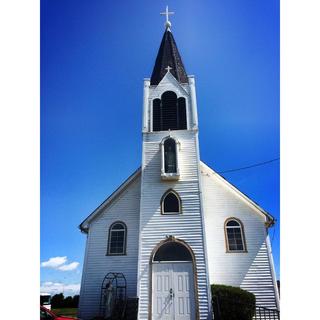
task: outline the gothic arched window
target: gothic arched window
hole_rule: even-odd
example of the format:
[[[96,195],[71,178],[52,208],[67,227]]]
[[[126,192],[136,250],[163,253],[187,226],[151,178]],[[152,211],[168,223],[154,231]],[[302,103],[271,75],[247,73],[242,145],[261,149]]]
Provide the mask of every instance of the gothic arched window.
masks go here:
[[[244,237],[244,232],[242,224],[240,220],[234,218],[230,218],[226,220],[225,225],[226,243],[228,252],[242,252],[246,251],[246,249]]]
[[[115,222],[110,226],[109,230],[108,247],[107,254],[110,255],[125,255],[126,253],[126,242],[127,230],[126,226],[123,222],[117,221],[119,222]]]
[[[177,98],[177,95],[172,91],[167,91],[162,94],[161,99],[153,99],[153,131],[179,130],[187,129],[186,108],[186,101],[184,97]]]
[[[181,212],[181,200],[178,194],[172,190],[168,190],[163,196],[161,200],[161,213],[164,214],[180,214]]]

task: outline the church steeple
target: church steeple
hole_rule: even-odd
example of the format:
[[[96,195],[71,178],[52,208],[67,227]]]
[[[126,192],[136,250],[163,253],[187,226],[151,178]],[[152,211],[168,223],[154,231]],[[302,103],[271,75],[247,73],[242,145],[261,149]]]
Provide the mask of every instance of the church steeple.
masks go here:
[[[170,28],[171,24],[168,18],[168,14],[173,14],[172,12],[168,12],[168,7],[165,13],[160,13],[166,15],[166,21],[165,25],[166,29],[164,33],[154,66],[150,82],[151,85],[158,85],[159,83],[167,72],[169,67],[171,68],[170,71],[173,76],[181,83],[188,83],[188,78],[180,55],[175,41]]]

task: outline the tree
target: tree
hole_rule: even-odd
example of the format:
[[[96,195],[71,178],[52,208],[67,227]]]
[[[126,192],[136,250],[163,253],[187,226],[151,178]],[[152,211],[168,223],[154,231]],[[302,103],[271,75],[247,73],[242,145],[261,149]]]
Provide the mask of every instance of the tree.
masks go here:
[[[63,307],[68,308],[72,308],[73,306],[73,298],[70,296],[69,296],[65,298],[63,302]]]
[[[63,293],[59,293],[61,294],[55,294],[51,299],[51,304],[52,308],[59,308],[63,307],[64,303],[64,297]]]
[[[73,302],[72,303],[74,308],[77,308],[79,303],[79,295],[75,295],[73,298]]]

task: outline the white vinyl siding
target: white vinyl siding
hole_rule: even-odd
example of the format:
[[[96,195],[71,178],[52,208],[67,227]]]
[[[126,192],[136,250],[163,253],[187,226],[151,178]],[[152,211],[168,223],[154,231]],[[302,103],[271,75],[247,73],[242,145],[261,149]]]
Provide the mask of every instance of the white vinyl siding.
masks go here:
[[[104,276],[109,272],[121,272],[125,275],[127,282],[127,293],[129,297],[136,296],[137,280],[139,225],[140,193],[140,174],[135,180],[131,182],[124,191],[113,200],[107,208],[91,222],[87,239],[87,252],[84,263],[82,284],[80,293],[81,297],[79,307],[79,317],[84,320],[93,318],[99,314],[100,289]],[[127,238],[126,255],[115,256],[106,255],[108,244],[108,235],[110,226],[115,222],[119,220],[126,224],[127,230]]]
[[[273,266],[268,254],[267,239],[268,241],[265,225],[265,216],[252,207],[248,202],[243,199],[233,191],[221,177],[219,177],[210,170],[202,166],[202,176],[203,202],[208,250],[207,249],[210,279],[210,284],[222,284],[240,287],[249,291],[255,294],[258,305],[270,308],[276,308],[278,297],[275,287],[275,280],[272,273]],[[227,252],[224,228],[225,222],[230,217],[238,218],[242,222],[243,226],[247,252]]]

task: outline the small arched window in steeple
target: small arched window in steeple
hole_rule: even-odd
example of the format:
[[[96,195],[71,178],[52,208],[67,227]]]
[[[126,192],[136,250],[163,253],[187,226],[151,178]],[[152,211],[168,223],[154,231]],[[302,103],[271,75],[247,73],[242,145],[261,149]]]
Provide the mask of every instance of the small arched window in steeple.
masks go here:
[[[181,200],[179,196],[176,192],[172,190],[168,190],[163,196],[161,200],[161,213],[164,214],[180,214],[181,212]]]
[[[161,171],[161,175],[162,179],[167,180],[175,180],[179,179],[178,155],[178,149],[179,143],[175,139],[171,137],[166,137],[161,143],[162,162]]]
[[[177,95],[172,91],[167,91],[162,94],[161,99],[153,99],[153,131],[179,130],[183,130],[187,129],[186,108],[186,101],[184,97],[177,98]]]
[[[176,147],[176,143],[174,139],[170,138],[168,138],[164,143],[164,168],[165,173],[176,173],[177,171],[177,160]]]

